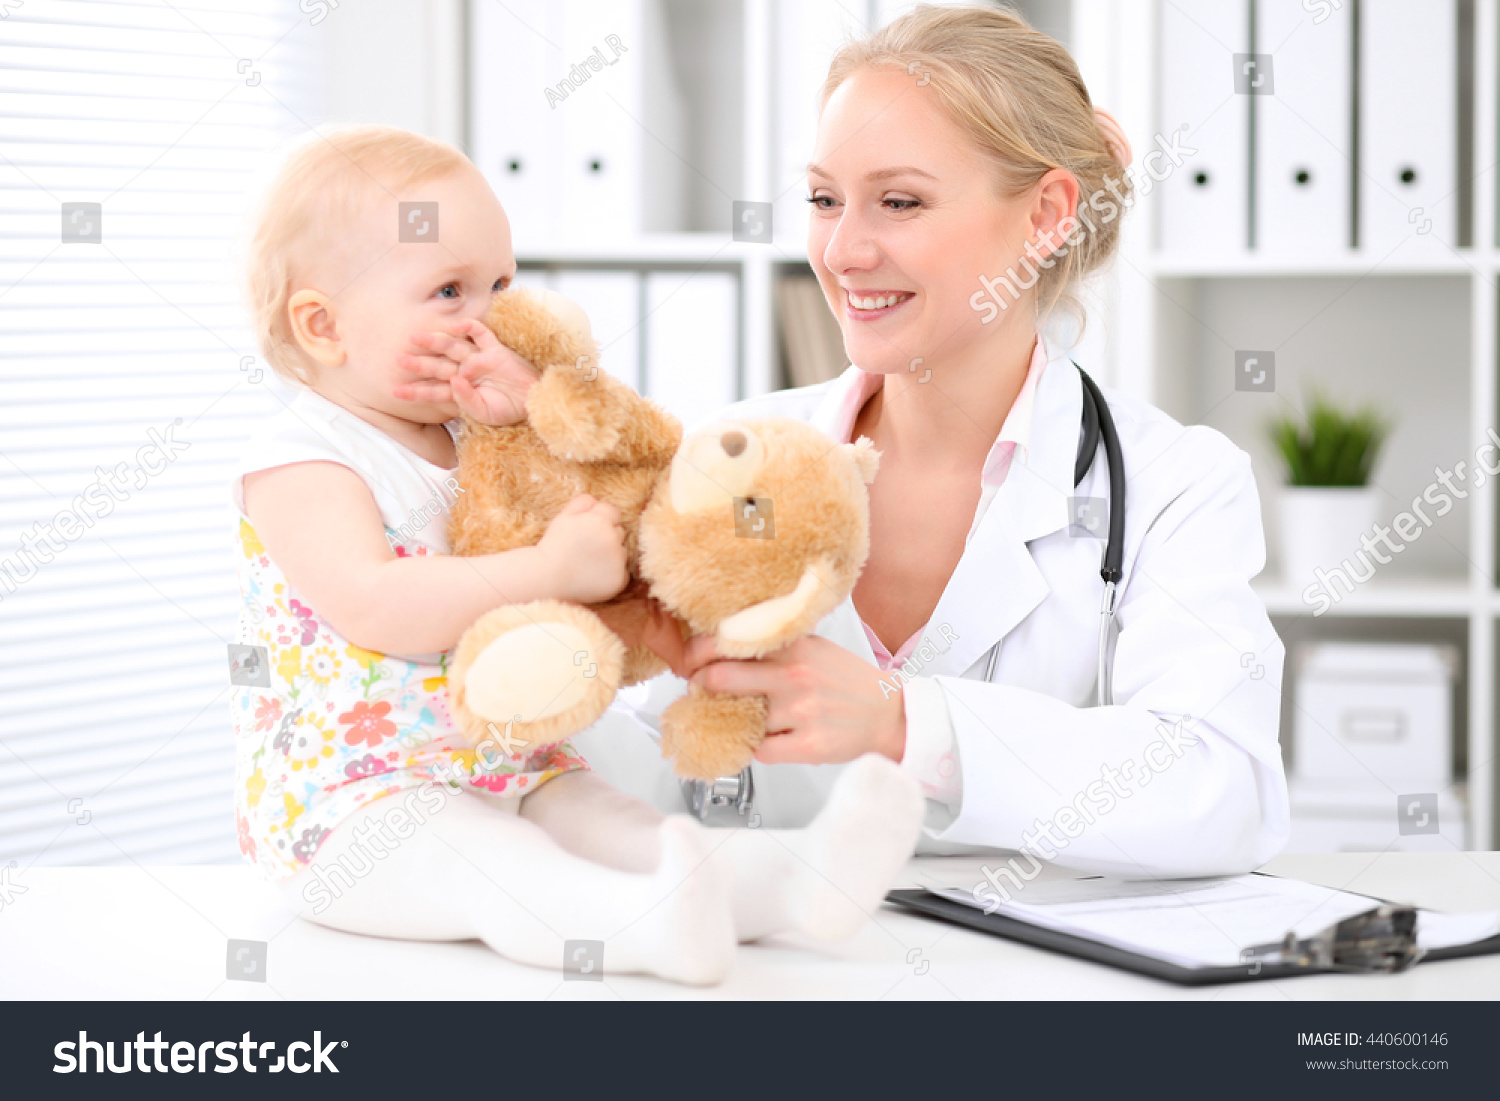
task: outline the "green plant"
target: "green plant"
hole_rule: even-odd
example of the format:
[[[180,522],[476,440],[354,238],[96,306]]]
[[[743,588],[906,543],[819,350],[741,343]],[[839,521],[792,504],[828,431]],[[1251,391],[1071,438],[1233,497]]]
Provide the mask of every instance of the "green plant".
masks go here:
[[[1306,400],[1307,412],[1304,419],[1288,416],[1277,417],[1268,424],[1269,433],[1287,466],[1288,484],[1293,486],[1354,487],[1366,485],[1380,447],[1392,424],[1370,405],[1346,414],[1321,394],[1315,392]]]

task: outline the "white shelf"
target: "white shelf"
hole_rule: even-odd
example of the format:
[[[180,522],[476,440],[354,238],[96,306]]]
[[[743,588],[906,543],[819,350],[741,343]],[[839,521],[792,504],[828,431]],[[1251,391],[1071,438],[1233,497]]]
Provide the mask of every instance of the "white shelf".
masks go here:
[[[1383,256],[1352,250],[1343,253],[1323,256],[1281,256],[1250,252],[1231,257],[1217,256],[1210,257],[1153,253],[1147,257],[1148,270],[1159,276],[1189,278],[1364,276],[1468,275],[1493,271],[1496,265],[1494,255],[1488,251],[1463,249],[1429,255],[1409,256],[1398,254]]]
[[[1500,607],[1500,593],[1487,596],[1481,589],[1477,592],[1464,580],[1371,581],[1343,597],[1320,616],[1313,616],[1319,603],[1309,604],[1303,600],[1300,589],[1289,586],[1278,578],[1263,575],[1251,585],[1272,615],[1327,619],[1331,617],[1460,617]]]
[[[633,239],[539,243],[518,242],[516,250],[517,260],[522,263],[556,263],[575,264],[593,262],[624,263],[691,262],[742,262],[748,260],[805,260],[805,249],[799,254],[777,244],[734,241],[727,233],[665,233],[644,235]]]
[[[1248,250],[1210,255],[1163,254],[1155,249],[1160,189],[1140,197],[1123,226],[1121,255],[1097,300],[1107,303],[1091,346],[1080,351],[1111,384],[1188,419],[1234,427],[1231,436],[1261,464],[1275,459],[1255,420],[1262,411],[1224,397],[1221,372],[1237,349],[1274,349],[1279,357],[1277,395],[1260,399],[1267,415],[1283,398],[1295,404],[1298,380],[1310,375],[1340,393],[1387,394],[1397,400],[1406,436],[1388,445],[1402,465],[1389,484],[1392,501],[1422,489],[1415,473],[1430,462],[1470,461],[1495,422],[1500,351],[1497,324],[1500,253],[1496,241],[1497,84],[1500,0],[1474,0],[1473,116],[1468,120],[1473,182],[1469,248],[1450,248],[1432,236],[1414,235],[1382,255],[1363,250],[1287,255]],[[1405,579],[1379,575],[1316,616],[1297,588],[1271,573],[1251,583],[1272,614],[1295,623],[1300,637],[1332,622],[1331,635],[1364,618],[1461,620],[1466,647],[1469,844],[1487,850],[1496,844],[1496,636],[1500,623],[1500,591],[1495,585],[1497,480],[1473,491],[1444,538],[1417,547]],[[1123,120],[1139,160],[1159,129],[1157,92],[1160,67],[1155,32],[1163,0],[1073,0],[1070,43],[1094,100]],[[1274,476],[1265,465],[1257,472],[1269,527],[1275,528]],[[1349,282],[1347,290],[1312,287],[1318,278]],[[1231,289],[1220,284],[1236,279],[1255,284]],[[1409,281],[1400,288],[1380,285],[1393,277]]]

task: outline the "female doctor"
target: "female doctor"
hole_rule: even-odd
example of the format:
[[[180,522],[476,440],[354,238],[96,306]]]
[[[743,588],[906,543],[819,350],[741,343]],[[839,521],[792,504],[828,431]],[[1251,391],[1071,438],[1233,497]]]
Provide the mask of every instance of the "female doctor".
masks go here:
[[[870,497],[871,553],[851,598],[821,623],[816,634],[757,661],[721,660],[708,636],[665,654],[675,670],[713,691],[766,696],[769,730],[753,765],[755,823],[798,827],[813,818],[841,765],[871,751],[892,758],[920,781],[929,805],[920,851],[1014,850],[1081,869],[1133,877],[1246,873],[1277,853],[1288,835],[1288,801],[1277,735],[1283,648],[1249,582],[1265,564],[1259,502],[1248,456],[1213,428],[1182,425],[1138,398],[1106,389],[1127,475],[1122,567],[1110,650],[1113,703],[1095,707],[1102,598],[1103,508],[1111,487],[1104,448],[1074,488],[1084,396],[1081,372],[1038,333],[1038,320],[1072,307],[1075,283],[1111,257],[1127,196],[1129,148],[1112,119],[1096,111],[1067,51],[1010,13],[984,8],[921,8],[836,54],[828,76],[807,189],[811,208],[808,254],[853,363],[836,381],[740,402],[716,420],[785,415],[809,421],[840,443],[867,435],[882,455]],[[618,722],[651,723],[685,684],[666,674],[590,732],[584,752],[605,778],[678,811],[682,796],[643,738],[623,739]],[[624,744],[648,748],[630,765]]]

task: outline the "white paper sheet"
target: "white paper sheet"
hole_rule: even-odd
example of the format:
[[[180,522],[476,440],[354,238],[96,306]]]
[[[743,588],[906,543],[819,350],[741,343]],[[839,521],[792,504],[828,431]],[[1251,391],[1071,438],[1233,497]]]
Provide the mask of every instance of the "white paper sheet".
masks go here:
[[[1425,949],[1443,948],[1474,943],[1500,934],[1500,912],[1489,911],[1454,914],[1420,910],[1418,914],[1418,944]]]

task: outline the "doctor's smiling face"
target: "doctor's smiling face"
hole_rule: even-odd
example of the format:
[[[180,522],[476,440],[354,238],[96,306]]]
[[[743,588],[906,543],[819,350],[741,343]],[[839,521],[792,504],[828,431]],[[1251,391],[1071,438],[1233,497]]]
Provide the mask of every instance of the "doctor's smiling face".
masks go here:
[[[1049,170],[1017,197],[1002,195],[996,164],[949,115],[931,84],[924,85],[901,68],[883,66],[859,68],[831,94],[822,113],[808,179],[810,204],[809,258],[844,335],[846,351],[854,364],[873,373],[907,372],[916,356],[934,370],[992,359],[995,352],[1023,341],[1029,347],[1033,324],[1033,288],[989,321],[969,304],[981,280],[1024,268],[1025,247],[1074,211],[1078,198],[1078,182],[1064,169]]]

